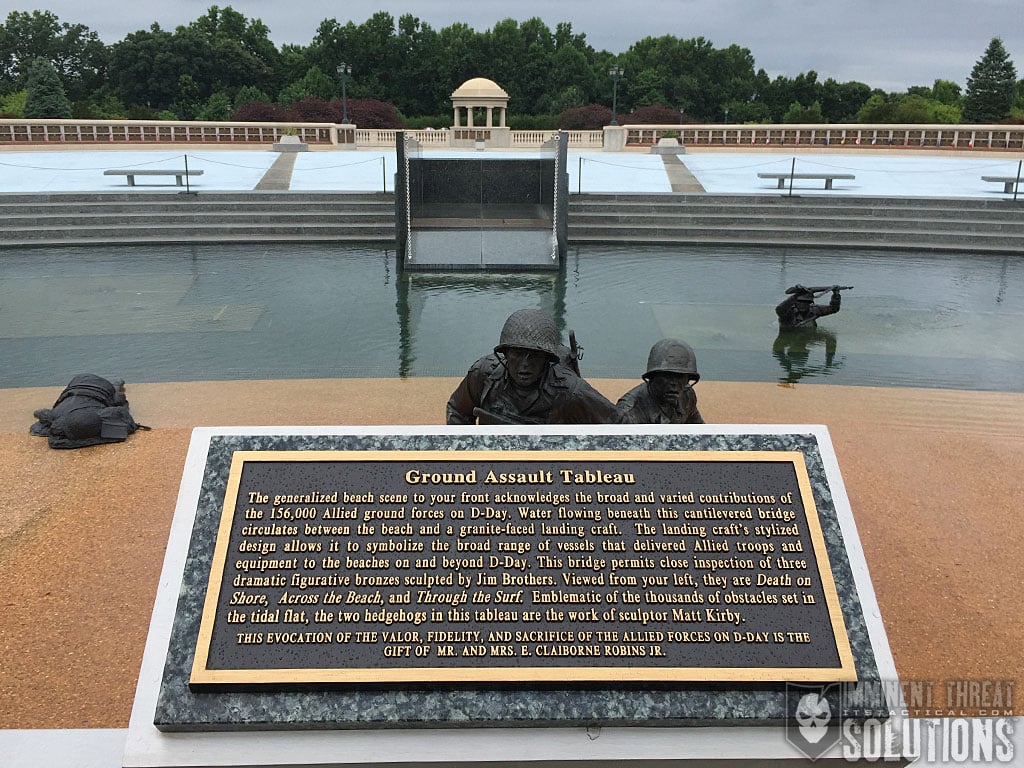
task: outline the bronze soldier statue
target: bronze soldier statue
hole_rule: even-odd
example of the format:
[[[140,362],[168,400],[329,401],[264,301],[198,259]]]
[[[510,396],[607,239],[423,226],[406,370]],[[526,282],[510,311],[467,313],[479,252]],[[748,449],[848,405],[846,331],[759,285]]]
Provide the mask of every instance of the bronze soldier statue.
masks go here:
[[[112,381],[94,374],[80,374],[73,377],[51,408],[42,408],[35,411],[34,415],[37,420],[30,428],[30,434],[47,437],[50,447],[60,449],[72,449],[107,443],[122,442],[138,429],[149,430],[149,427],[137,423],[132,416],[126,396],[124,381],[119,379]]]
[[[780,330],[816,327],[816,318],[836,313],[841,309],[841,290],[851,290],[854,286],[826,286],[808,287],[798,284],[786,289],[788,297],[775,308],[778,317]],[[819,305],[814,303],[815,298],[829,291],[833,292],[828,305]]]
[[[642,378],[646,381],[625,394],[616,404],[624,423],[643,424],[700,424],[705,423],[697,407],[697,399],[693,386],[700,378],[696,365],[696,357],[693,349],[684,342],[673,339],[662,339],[653,345],[649,354],[647,369]]]
[[[447,403],[446,423],[455,425],[478,424],[580,424],[618,422],[618,416],[614,405],[592,387],[565,362],[573,357],[562,344],[554,318],[547,312],[535,309],[523,309],[515,312],[506,320],[493,354],[481,358],[474,363]]]

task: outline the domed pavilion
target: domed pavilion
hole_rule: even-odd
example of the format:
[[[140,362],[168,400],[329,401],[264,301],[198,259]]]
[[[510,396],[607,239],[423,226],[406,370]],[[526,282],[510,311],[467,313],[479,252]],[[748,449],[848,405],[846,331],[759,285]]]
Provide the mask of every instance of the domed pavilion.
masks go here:
[[[453,146],[467,146],[481,140],[494,147],[509,147],[511,139],[510,130],[506,125],[507,106],[509,97],[508,93],[493,81],[485,78],[476,77],[466,81],[451,94],[454,115],[451,138]],[[482,110],[484,117],[483,125],[477,125],[475,118],[479,114]]]

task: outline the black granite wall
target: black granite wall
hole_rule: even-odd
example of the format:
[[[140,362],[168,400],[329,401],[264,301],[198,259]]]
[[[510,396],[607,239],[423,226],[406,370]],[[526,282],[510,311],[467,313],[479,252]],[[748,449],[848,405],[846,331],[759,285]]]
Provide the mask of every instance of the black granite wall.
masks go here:
[[[541,159],[441,158],[437,159],[409,158],[410,199],[413,218],[428,217],[441,206],[470,204],[486,206],[502,206],[541,205],[550,217],[553,204],[554,159]]]

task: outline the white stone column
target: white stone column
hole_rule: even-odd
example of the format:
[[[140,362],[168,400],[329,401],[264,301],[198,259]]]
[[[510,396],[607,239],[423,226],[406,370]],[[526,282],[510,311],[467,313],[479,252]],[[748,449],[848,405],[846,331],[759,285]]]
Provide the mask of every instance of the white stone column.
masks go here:
[[[453,109],[453,128],[457,128],[461,127],[460,122],[460,107],[456,106]]]
[[[626,142],[626,128],[623,126],[604,126],[603,131],[603,151],[610,152],[624,151]]]

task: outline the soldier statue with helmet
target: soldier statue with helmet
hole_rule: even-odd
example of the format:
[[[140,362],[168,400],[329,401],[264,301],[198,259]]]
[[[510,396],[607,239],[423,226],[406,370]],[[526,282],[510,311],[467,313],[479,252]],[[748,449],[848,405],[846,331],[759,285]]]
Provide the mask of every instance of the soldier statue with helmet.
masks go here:
[[[580,424],[618,422],[616,407],[592,387],[566,362],[568,350],[563,346],[554,318],[547,312],[536,309],[521,309],[509,316],[503,327],[494,353],[481,358],[474,363],[447,403],[445,423],[455,425],[478,424]]]
[[[700,424],[705,423],[697,407],[697,398],[693,388],[700,376],[697,370],[695,352],[687,343],[674,339],[662,339],[653,345],[650,351],[647,368],[642,377],[645,381],[622,396],[616,404],[623,422],[634,424]]]

